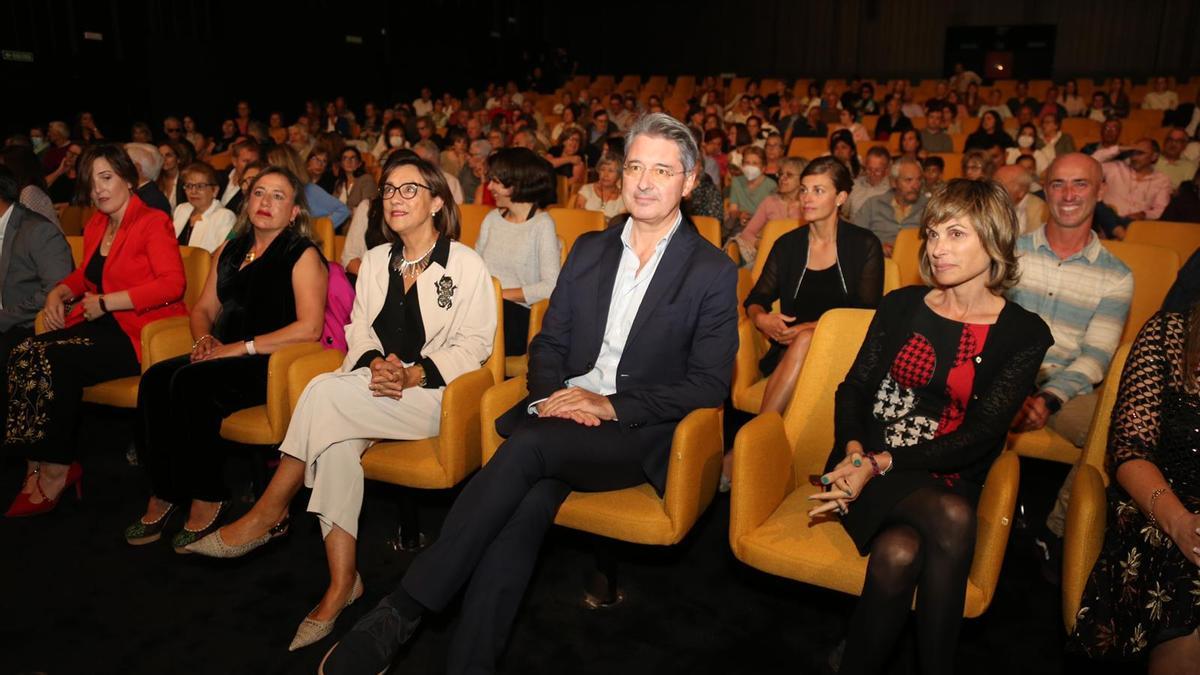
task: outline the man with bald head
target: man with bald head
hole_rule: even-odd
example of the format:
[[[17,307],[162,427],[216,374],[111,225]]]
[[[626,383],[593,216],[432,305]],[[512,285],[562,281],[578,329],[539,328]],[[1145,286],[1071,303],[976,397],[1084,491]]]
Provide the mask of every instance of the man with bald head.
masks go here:
[[[993,179],[1005,188],[1011,199],[1017,214],[1020,233],[1023,235],[1041,227],[1047,221],[1047,205],[1042,199],[1030,193],[1034,177],[1026,168],[1018,165],[1005,165],[999,167],[993,175]]]
[[[1009,299],[1040,316],[1050,327],[1055,344],[1047,351],[1036,381],[1038,390],[1028,398],[1012,424],[1014,432],[1028,432],[1048,426],[1078,447],[1082,447],[1098,400],[1094,389],[1102,380],[1121,337],[1133,290],[1133,276],[1128,267],[1103,247],[1092,228],[1095,210],[1105,190],[1100,163],[1078,152],[1060,156],[1048,167],[1044,185],[1049,216],[1046,225],[1020,237],[1017,247],[1021,280],[1008,293]],[[1068,478],[1045,525],[1061,541],[1072,476]],[[1047,540],[1048,549],[1056,550],[1055,539]]]
[[[1191,180],[1197,171],[1197,163],[1182,156],[1189,142],[1189,136],[1184,128],[1174,127],[1169,129],[1163,143],[1162,152],[1155,166],[1156,170],[1168,177],[1173,192],[1177,191],[1180,185]]]

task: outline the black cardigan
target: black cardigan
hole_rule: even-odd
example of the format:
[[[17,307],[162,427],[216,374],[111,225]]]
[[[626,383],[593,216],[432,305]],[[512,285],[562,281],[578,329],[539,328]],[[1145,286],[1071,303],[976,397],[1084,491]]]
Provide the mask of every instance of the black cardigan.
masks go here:
[[[837,256],[848,294],[846,307],[871,309],[877,306],[882,295],[883,277],[883,254],[879,239],[870,231],[839,219],[836,236]],[[774,300],[779,300],[782,314],[795,317],[795,290],[806,265],[809,242],[809,226],[805,225],[780,237],[771,248],[760,277],[744,303],[747,309],[752,305],[758,305],[770,313]]]
[[[992,463],[1003,448],[1009,426],[1026,398],[1033,391],[1035,379],[1047,349],[1054,343],[1050,330],[1038,315],[1009,300],[989,332],[982,352],[978,357],[972,395],[961,426],[953,432],[893,452],[894,465],[898,470],[917,469],[941,472],[958,471],[963,478],[981,485]],[[896,355],[910,336],[911,317],[920,310],[930,287],[911,286],[889,293],[880,304],[856,358],[835,396],[835,446],[831,456],[843,457],[848,441],[857,440],[869,451],[888,451],[882,439],[882,427],[872,417],[872,407],[876,394]]]

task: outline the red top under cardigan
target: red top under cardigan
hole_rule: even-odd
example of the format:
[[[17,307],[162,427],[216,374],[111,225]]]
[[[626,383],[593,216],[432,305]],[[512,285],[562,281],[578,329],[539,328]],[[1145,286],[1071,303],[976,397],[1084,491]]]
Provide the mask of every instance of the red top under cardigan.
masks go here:
[[[126,291],[135,307],[131,310],[119,310],[111,313],[131,341],[140,362],[141,356],[141,330],[155,320],[188,314],[182,300],[186,286],[186,278],[172,221],[164,212],[149,207],[135,195],[131,195],[122,220],[103,267],[102,284],[107,293]],[[88,262],[99,247],[108,224],[108,215],[97,211],[86,224],[83,231],[84,245],[83,263],[59,283],[69,287],[74,297],[81,298],[85,292],[95,293],[98,289],[84,274]],[[83,322],[83,303],[79,302],[70,311],[65,321],[67,327]]]

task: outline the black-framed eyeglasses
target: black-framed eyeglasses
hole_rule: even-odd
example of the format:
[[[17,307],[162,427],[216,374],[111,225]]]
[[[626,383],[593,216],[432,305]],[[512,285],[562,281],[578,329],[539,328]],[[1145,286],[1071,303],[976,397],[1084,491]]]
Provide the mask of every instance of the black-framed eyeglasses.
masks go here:
[[[380,193],[383,199],[390,199],[398,191],[401,197],[405,199],[414,199],[421,188],[432,191],[430,186],[412,182],[408,182],[397,186],[385,182],[380,189]]]
[[[212,183],[185,183],[183,187],[185,191],[196,191],[201,190],[208,187],[216,187],[219,185]]]

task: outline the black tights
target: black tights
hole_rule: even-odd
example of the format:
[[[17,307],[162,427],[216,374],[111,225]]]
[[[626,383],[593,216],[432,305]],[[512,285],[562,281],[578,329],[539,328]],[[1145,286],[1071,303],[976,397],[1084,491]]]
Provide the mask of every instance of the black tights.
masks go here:
[[[903,629],[915,590],[919,589],[916,606],[918,651],[921,674],[939,675],[953,672],[954,655],[961,623],[967,581],[974,550],[976,522],[974,509],[966,498],[937,488],[921,488],[895,506],[872,543],[863,593],[852,616],[840,671],[841,675],[879,673],[889,659],[896,639]]]

